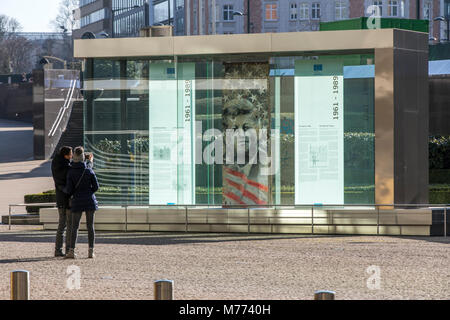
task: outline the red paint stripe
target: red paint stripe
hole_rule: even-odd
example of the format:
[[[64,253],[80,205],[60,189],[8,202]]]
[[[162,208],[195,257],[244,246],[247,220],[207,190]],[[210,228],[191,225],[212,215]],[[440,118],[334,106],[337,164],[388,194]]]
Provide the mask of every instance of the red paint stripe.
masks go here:
[[[226,170],[229,174],[233,175],[242,179],[248,184],[261,190],[267,192],[269,191],[267,186],[263,185],[259,183],[248,179],[245,175],[245,174],[238,172],[228,168],[226,168]]]
[[[267,202],[260,199],[255,195],[249,191],[244,189],[244,186],[237,183],[229,179],[226,179],[227,183],[231,186],[237,189],[242,193],[244,197],[248,198],[254,202],[255,203],[261,205],[266,205],[267,203]]]
[[[254,181],[250,180],[247,179],[247,183],[252,186],[257,188],[265,192],[268,192],[268,187]]]
[[[227,183],[239,190],[241,192],[245,191],[244,190],[244,186],[227,178],[226,179],[224,179],[228,182]]]
[[[243,173],[235,171],[229,168],[226,168],[226,171],[231,174],[237,177],[244,179],[244,180],[248,178]]]
[[[230,192],[226,192],[225,191],[224,196],[239,203],[240,204],[244,205],[247,203],[245,203],[236,195]]]

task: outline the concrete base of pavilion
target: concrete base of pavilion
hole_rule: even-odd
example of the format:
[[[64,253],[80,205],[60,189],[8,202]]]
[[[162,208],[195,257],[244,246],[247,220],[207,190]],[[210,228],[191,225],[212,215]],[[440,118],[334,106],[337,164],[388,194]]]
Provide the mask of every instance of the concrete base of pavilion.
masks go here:
[[[95,214],[95,230],[100,231],[178,232],[240,233],[307,234],[352,235],[392,235],[415,236],[429,236],[432,223],[432,208],[415,209],[373,208],[331,208],[327,209],[319,207],[300,209],[292,207],[274,208],[240,209],[188,207],[165,207],[130,207],[126,208],[116,207],[101,207]],[[56,230],[58,223],[58,214],[57,209],[41,209],[40,220],[46,230]],[[85,216],[83,215],[80,228],[86,230]]]

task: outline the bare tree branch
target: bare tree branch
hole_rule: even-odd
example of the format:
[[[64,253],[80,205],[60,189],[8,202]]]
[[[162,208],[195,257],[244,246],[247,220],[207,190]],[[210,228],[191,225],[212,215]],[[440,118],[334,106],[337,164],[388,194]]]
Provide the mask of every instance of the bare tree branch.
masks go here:
[[[56,32],[59,32],[63,30],[63,28],[69,32],[72,32],[75,26],[76,21],[74,15],[74,10],[78,8],[79,0],[60,0],[58,14],[55,19],[51,23],[51,25]]]
[[[25,38],[17,36],[17,32],[22,30],[20,23],[15,19],[4,15],[0,15],[0,73],[19,73],[28,72],[33,68],[32,57],[34,46],[32,43]]]

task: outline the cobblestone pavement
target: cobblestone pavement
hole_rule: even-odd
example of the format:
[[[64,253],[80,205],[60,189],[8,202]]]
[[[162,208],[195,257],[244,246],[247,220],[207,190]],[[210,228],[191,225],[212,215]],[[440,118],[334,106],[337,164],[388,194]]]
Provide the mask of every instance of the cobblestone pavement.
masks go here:
[[[40,227],[15,227],[9,232],[6,226],[0,226],[0,299],[9,299],[9,272],[21,268],[30,271],[31,299],[153,299],[153,281],[165,278],[174,280],[175,299],[312,299],[315,290],[327,289],[336,291],[336,299],[450,299],[449,285],[450,281],[450,239],[429,237],[322,236],[217,234],[150,233],[98,233],[96,245],[97,259],[87,260],[87,235],[82,233],[79,240],[78,259],[68,260],[53,258],[54,232],[42,231]],[[67,290],[67,267],[77,265],[81,271],[81,290]],[[372,265],[380,267],[380,289],[372,290],[367,287],[367,280],[372,276],[365,271]]]

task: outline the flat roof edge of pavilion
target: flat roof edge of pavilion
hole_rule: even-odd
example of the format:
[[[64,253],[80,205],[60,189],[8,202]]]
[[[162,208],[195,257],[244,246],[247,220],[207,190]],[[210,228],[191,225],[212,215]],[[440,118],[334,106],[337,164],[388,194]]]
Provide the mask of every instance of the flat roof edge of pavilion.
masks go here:
[[[74,58],[80,58],[146,57],[204,55],[259,53],[281,53],[296,52],[366,50],[393,48],[428,52],[428,33],[397,29],[374,29],[372,30],[351,30],[274,33],[248,34],[186,36],[162,37],[150,37],[77,40],[74,41]]]

